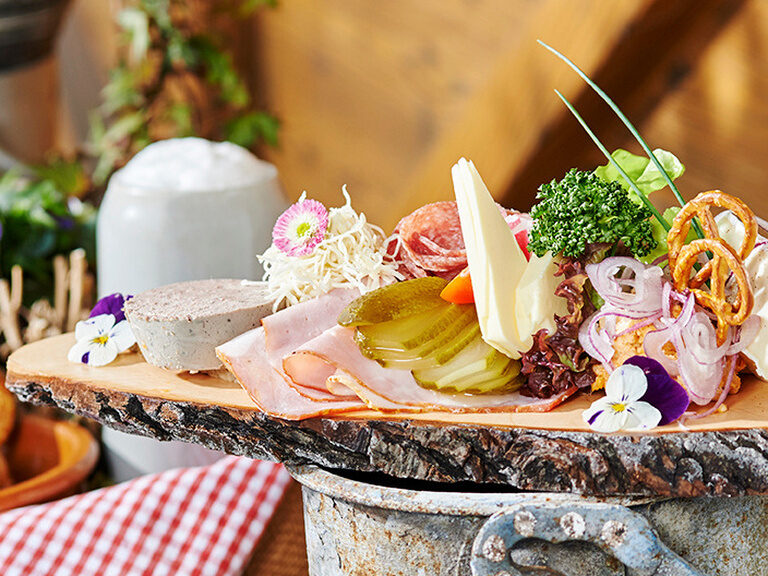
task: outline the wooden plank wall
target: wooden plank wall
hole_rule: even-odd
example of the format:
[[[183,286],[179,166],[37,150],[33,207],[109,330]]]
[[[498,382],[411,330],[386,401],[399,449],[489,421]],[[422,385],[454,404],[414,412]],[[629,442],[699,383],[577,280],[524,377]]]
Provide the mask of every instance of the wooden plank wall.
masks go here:
[[[538,183],[561,174],[568,166],[592,166],[600,157],[551,92],[556,86],[576,102],[610,147],[631,145],[624,130],[566,67],[534,43],[540,37],[566,52],[608,87],[641,127],[652,145],[674,150],[689,168],[680,185],[688,196],[714,186],[742,195],[768,215],[768,197],[761,192],[767,177],[768,99],[764,98],[768,75],[768,2],[764,0],[576,0],[444,0],[365,2],[350,0],[281,0],[277,9],[266,11],[247,26],[240,48],[258,98],[284,120],[280,149],[262,152],[279,167],[287,194],[295,199],[303,189],[329,204],[340,202],[339,188],[347,183],[357,206],[387,228],[402,214],[424,202],[451,197],[449,166],[460,154],[474,158],[494,193],[507,204],[528,207]],[[115,49],[109,11],[103,0],[74,0],[60,47],[63,142],[82,140],[87,110],[95,101]]]
[[[745,4],[728,25],[703,52],[700,62],[683,83],[670,93],[643,125],[648,139],[678,153],[688,170],[680,182],[681,191],[688,198],[701,191],[718,188],[744,198],[759,215],[768,217],[768,79],[768,1],[754,0]]]
[[[266,103],[284,119],[281,148],[266,154],[280,167],[289,197],[295,197],[304,189],[327,203],[337,201],[340,184],[348,184],[358,206],[383,225],[392,226],[399,216],[422,203],[451,197],[450,166],[461,154],[474,158],[493,192],[507,204],[527,208],[539,183],[561,175],[569,166],[592,166],[601,156],[551,92],[556,86],[576,102],[610,147],[632,146],[625,130],[570,71],[534,43],[539,37],[563,50],[607,87],[655,145],[673,150],[688,164],[689,174],[681,183],[690,196],[703,187],[719,187],[737,192],[762,207],[757,191],[768,172],[763,156],[768,104],[761,94],[768,67],[766,3],[762,1],[656,1],[480,0],[469,1],[360,3],[341,0],[294,0],[257,19],[253,41],[253,77]],[[713,161],[713,156],[726,160],[728,168]]]
[[[513,175],[536,149],[537,142],[563,109],[551,90],[558,85],[567,95],[580,91],[582,83],[534,42],[538,36],[557,44],[591,71],[599,66],[631,25],[654,3],[646,0],[574,2],[549,0],[534,3],[523,0],[451,0],[415,3],[405,0],[366,4],[344,0],[303,0],[281,3],[274,12],[263,14],[256,24],[255,77],[268,105],[285,120],[280,150],[267,154],[281,168],[288,195],[297,196],[304,187],[321,200],[333,202],[341,185],[347,183],[361,208],[384,226],[393,226],[399,217],[427,201],[451,198],[450,167],[462,154],[473,158],[492,189],[502,194]]]

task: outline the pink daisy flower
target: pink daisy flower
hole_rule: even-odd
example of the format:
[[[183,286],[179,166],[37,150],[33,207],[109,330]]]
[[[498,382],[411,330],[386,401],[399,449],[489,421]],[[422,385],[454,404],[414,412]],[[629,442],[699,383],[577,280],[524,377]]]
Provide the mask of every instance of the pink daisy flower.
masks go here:
[[[272,236],[274,245],[282,252],[289,256],[304,256],[310,254],[314,249],[324,238],[328,225],[328,212],[322,203],[315,200],[301,200],[290,207],[278,218],[273,229]]]

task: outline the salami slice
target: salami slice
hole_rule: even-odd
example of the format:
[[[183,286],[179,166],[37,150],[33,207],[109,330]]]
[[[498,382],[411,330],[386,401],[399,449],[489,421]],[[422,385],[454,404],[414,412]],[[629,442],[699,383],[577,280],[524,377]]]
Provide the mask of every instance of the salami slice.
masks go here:
[[[444,201],[425,205],[402,219],[398,223],[390,240],[387,252],[393,260],[400,263],[399,272],[408,279],[429,276],[438,276],[451,280],[467,266],[466,252],[456,201]],[[525,244],[527,244],[527,231],[530,227],[530,216],[498,206],[508,219],[508,223],[516,234],[524,235]],[[520,216],[513,219],[509,216]],[[523,240],[522,235],[517,241]]]

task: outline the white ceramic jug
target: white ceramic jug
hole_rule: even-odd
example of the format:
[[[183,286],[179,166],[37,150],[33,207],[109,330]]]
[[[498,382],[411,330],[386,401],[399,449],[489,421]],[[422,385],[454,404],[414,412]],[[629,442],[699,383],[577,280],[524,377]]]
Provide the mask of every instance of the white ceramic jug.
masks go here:
[[[263,271],[256,257],[271,244],[271,230],[276,219],[287,206],[281,192],[275,167],[256,158],[246,150],[229,143],[212,143],[195,137],[158,142],[147,147],[112,177],[98,215],[97,232],[98,292],[102,296],[116,292],[132,294],[174,282],[210,278],[229,278],[260,279]],[[174,467],[206,464],[222,455],[197,446],[176,442],[163,443],[105,428],[103,435],[112,472],[118,481],[143,473],[153,473]]]

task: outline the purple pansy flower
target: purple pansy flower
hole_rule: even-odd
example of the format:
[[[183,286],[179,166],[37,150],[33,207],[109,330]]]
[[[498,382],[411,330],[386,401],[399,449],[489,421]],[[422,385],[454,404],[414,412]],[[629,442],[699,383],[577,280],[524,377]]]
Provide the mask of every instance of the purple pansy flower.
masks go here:
[[[685,412],[689,403],[688,395],[684,388],[677,383],[657,361],[643,356],[634,356],[613,372],[609,377],[605,387],[606,395],[594,402],[583,414],[583,418],[594,431],[607,433],[623,430],[646,430],[675,421]]]
[[[682,416],[689,406],[690,400],[689,396],[685,389],[673,379],[659,362],[651,358],[643,356],[632,356],[624,364],[634,365],[642,369],[646,376],[647,382],[647,390],[640,400],[647,402],[659,410],[662,415],[659,425],[664,425],[675,421]]]
[[[83,363],[92,366],[103,366],[110,363],[121,353],[131,348],[136,341],[128,322],[124,320],[117,322],[112,314],[106,313],[97,315],[76,324],[75,331],[76,342],[69,351],[67,360],[77,363]]]
[[[115,324],[124,320],[125,320],[124,307],[125,303],[133,296],[131,295],[124,296],[118,292],[104,297],[99,300],[89,314],[89,318],[107,314],[111,314],[115,320]]]

